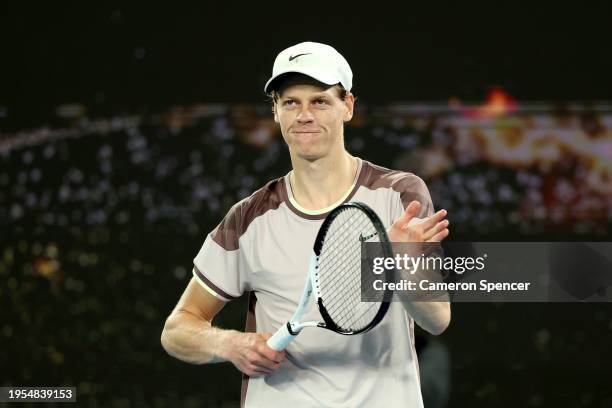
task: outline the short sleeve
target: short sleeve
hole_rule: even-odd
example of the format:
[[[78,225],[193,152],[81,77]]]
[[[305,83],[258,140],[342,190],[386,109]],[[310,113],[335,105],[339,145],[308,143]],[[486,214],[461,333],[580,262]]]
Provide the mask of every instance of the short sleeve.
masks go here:
[[[396,210],[392,219],[395,220],[401,217],[409,203],[415,200],[421,203],[421,208],[417,217],[421,220],[434,214],[435,212],[431,197],[428,189],[424,181],[419,177],[410,173],[405,173],[405,176],[399,179],[393,189],[399,192],[399,199],[396,204]]]
[[[201,286],[216,297],[224,301],[229,301],[241,296],[249,287],[248,281],[249,273],[248,263],[245,257],[244,243],[239,242],[244,232],[244,226],[242,203],[237,203],[228,213],[222,221],[206,238],[194,261],[193,275]]]

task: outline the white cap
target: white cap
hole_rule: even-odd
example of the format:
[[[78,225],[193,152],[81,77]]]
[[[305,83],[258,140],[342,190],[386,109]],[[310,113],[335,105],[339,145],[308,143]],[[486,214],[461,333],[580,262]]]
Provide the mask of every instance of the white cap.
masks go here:
[[[280,52],[276,58],[273,66],[272,75],[264,87],[264,93],[270,93],[269,87],[273,80],[286,73],[300,73],[309,76],[318,81],[328,85],[334,85],[339,83],[349,92],[352,86],[352,71],[346,59],[337,51],[331,46],[319,43],[311,42],[305,42],[292,46]]]

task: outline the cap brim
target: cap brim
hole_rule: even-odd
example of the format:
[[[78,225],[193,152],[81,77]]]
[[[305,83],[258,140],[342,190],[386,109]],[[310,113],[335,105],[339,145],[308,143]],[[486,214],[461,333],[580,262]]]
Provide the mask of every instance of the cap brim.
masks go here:
[[[327,85],[334,85],[340,83],[340,80],[337,78],[332,78],[322,73],[311,70],[313,69],[306,70],[302,70],[296,69],[282,72],[275,75],[270,78],[265,85],[264,89],[264,93],[270,93],[272,89],[271,85],[272,85],[274,81],[286,74],[293,73],[297,73],[305,75],[310,77],[318,81]]]

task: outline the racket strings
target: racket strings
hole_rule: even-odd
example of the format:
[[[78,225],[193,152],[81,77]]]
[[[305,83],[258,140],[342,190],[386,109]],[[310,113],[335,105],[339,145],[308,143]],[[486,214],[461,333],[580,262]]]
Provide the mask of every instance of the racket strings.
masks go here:
[[[338,303],[334,309],[329,312],[330,316],[333,316],[333,320],[341,327],[354,330],[364,327],[373,319],[378,309],[379,305],[374,303],[360,303],[357,305],[352,305],[358,307],[348,307],[343,303]],[[354,284],[350,291],[352,292],[360,290],[360,284]],[[369,315],[370,311],[374,313],[370,316]],[[369,317],[366,321],[365,317]]]
[[[341,273],[326,273],[329,271],[341,271],[346,270],[351,271],[346,262],[348,258],[356,259],[355,253],[360,251],[360,241],[347,235],[355,235],[353,232],[364,228],[356,224],[356,219],[358,215],[362,215],[368,223],[370,221],[359,212],[353,210],[351,219],[347,217],[347,209],[337,217],[343,217],[336,224],[332,224],[332,227],[326,236],[323,247],[324,248],[319,265],[319,272],[321,276],[321,281],[330,286],[334,286],[338,285],[339,281],[345,278],[345,274]],[[347,250],[347,246],[351,246],[350,250]],[[342,228],[337,227],[342,225]]]
[[[360,234],[356,234],[355,231],[364,230],[364,224],[368,226],[369,219],[362,214],[355,211],[349,219],[345,213],[349,210],[346,210],[337,217],[345,218],[332,225],[326,236],[324,244],[325,251],[322,254],[322,259],[320,263],[320,267],[325,267],[325,263],[328,258],[334,260],[338,258],[337,254],[342,251],[345,257],[349,256],[354,252],[360,249],[361,241],[358,239]],[[351,251],[339,250],[346,247],[347,243],[352,245]],[[359,220],[361,225],[357,224]],[[342,228],[338,227],[342,224]],[[340,238],[338,235],[342,235]],[[361,215],[361,217],[356,216]]]
[[[360,281],[356,279],[349,281],[349,284],[345,284],[342,291],[338,291],[331,296],[328,302],[326,298],[326,304],[334,305],[327,308],[328,312],[336,322],[336,315],[340,321],[344,317],[349,317],[352,312],[353,314],[353,309],[349,309],[343,300],[349,299],[350,302],[354,302],[357,294],[359,297],[359,306],[362,307],[361,302]]]
[[[338,291],[331,295],[329,299],[330,303],[337,303],[339,307],[343,303],[337,302],[338,298],[343,297],[347,292],[352,293],[355,285],[360,285],[360,279],[350,279],[350,285],[344,285],[343,288],[344,290],[342,292]],[[349,265],[345,264],[348,268],[353,268],[349,270],[354,270],[361,267],[361,260],[354,257]],[[329,284],[331,287],[334,283],[338,286],[340,278],[337,278]]]
[[[349,235],[353,235],[356,230],[356,213],[352,213],[353,217],[347,217],[347,209],[337,217],[336,222],[332,224],[327,234],[323,245],[319,268],[322,281],[328,284],[335,284],[334,280],[342,279],[342,273],[330,274],[323,272],[332,270],[339,271],[335,268],[346,269],[340,266],[346,265],[346,259],[352,257],[356,250],[356,246],[360,243],[354,239],[350,239]]]
[[[345,209],[337,218],[342,218],[332,225],[326,236],[323,246],[325,249],[322,254],[322,260],[319,266],[323,266],[325,259],[335,259],[340,249],[345,247],[347,244],[347,235],[355,235],[355,231],[364,229],[364,225],[357,225],[357,222],[367,225],[370,221],[365,215],[355,210],[351,211]],[[360,248],[359,233],[356,233],[356,239],[348,241],[349,244],[353,244]],[[349,251],[344,251],[346,256],[350,256]],[[352,212],[350,217],[347,216],[346,212]],[[338,237],[338,235],[342,235],[342,237]]]
[[[326,309],[333,321],[344,331],[356,331],[364,328],[374,319],[380,307],[380,302],[362,302],[361,285],[361,243],[364,238],[375,237],[377,231],[368,216],[358,209],[354,208],[348,208],[339,214],[330,226],[322,246],[317,277],[319,289]]]

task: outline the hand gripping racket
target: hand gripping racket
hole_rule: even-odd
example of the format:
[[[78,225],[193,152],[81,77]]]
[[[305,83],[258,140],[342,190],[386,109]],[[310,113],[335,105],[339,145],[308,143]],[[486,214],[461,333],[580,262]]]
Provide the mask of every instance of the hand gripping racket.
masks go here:
[[[386,257],[392,257],[391,246],[383,224],[373,210],[363,203],[352,202],[335,208],[326,218],[320,228],[315,241],[309,267],[309,273],[300,302],[290,321],[281,327],[267,342],[269,347],[278,351],[283,350],[306,327],[316,327],[323,328],[345,335],[352,335],[366,332],[376,326],[383,318],[388,309],[392,293],[388,291],[368,292],[368,302],[362,302],[362,279],[361,268],[362,258],[372,253]],[[323,321],[301,321],[313,292]],[[373,242],[367,246],[368,254],[361,254],[361,242]],[[385,274],[374,277],[378,279],[387,280]],[[367,274],[373,278],[374,274]]]

